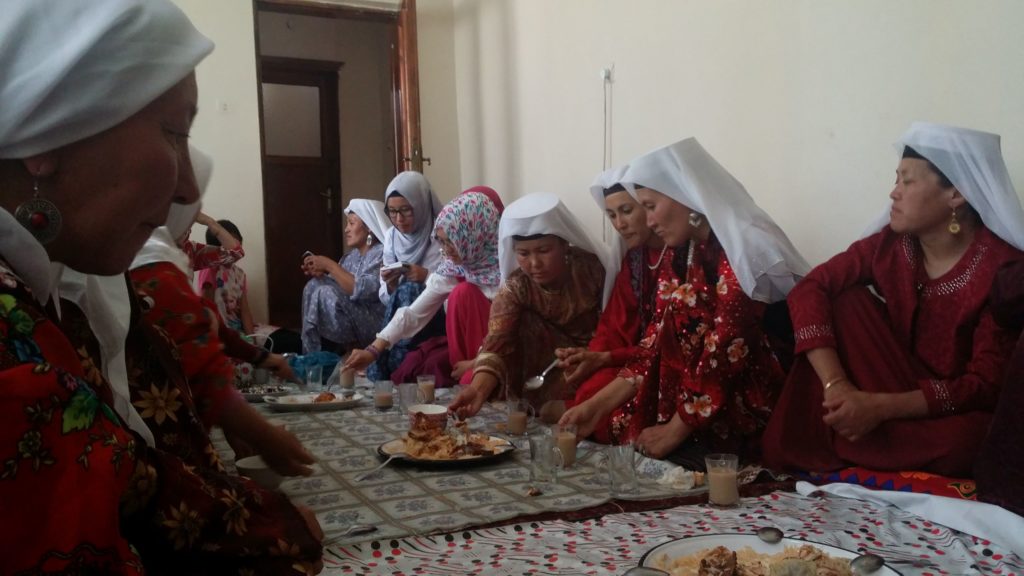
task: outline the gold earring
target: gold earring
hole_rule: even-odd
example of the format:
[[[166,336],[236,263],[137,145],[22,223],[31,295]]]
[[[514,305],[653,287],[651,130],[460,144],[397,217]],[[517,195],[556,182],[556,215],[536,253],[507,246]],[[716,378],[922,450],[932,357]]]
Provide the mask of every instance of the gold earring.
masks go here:
[[[951,220],[948,226],[948,230],[951,234],[956,235],[961,231],[961,227],[958,221],[956,211],[954,208],[952,212]]]

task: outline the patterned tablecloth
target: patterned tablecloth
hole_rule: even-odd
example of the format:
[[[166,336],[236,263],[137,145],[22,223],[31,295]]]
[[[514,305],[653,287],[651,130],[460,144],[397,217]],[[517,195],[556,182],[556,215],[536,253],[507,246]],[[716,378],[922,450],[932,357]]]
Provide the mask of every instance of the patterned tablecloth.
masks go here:
[[[269,416],[286,424],[318,460],[313,477],[287,479],[280,487],[294,502],[314,509],[329,544],[347,543],[439,533],[544,512],[581,510],[611,501],[603,455],[595,444],[582,443],[579,450],[580,462],[559,474],[557,484],[541,496],[529,497],[529,447],[517,439],[514,453],[480,466],[429,470],[393,463],[364,481],[356,482],[353,478],[381,463],[377,450],[381,444],[403,436],[408,429],[407,418],[396,409],[385,413],[376,412],[368,400],[363,407],[326,412],[272,413],[264,406]],[[650,500],[696,493],[702,490],[674,491],[655,482],[671,464],[643,458],[638,460],[642,478],[635,499]],[[497,423],[505,421],[503,404],[486,405],[479,415],[469,421],[472,430],[495,432]],[[352,524],[371,524],[378,527],[376,532],[344,538],[339,535]]]
[[[789,536],[858,551],[868,551],[884,556],[889,566],[903,574],[993,574],[1003,576],[1024,574],[1024,559],[983,540],[927,521],[894,507],[880,507],[863,501],[835,497],[813,498],[791,493],[776,492],[769,495],[745,500],[739,509],[719,510],[696,504],[653,512],[616,514],[585,522],[551,521],[458,532],[435,536],[388,539],[326,548],[324,574],[382,574],[405,575],[485,574],[490,576],[548,574],[619,574],[633,565],[652,547],[679,537],[724,533],[752,533],[761,526],[777,526]]]

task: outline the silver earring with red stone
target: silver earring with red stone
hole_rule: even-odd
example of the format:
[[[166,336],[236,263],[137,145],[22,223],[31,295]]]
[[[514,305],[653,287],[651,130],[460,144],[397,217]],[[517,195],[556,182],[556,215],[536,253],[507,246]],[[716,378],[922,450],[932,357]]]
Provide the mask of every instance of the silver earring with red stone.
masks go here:
[[[19,223],[27,229],[41,244],[45,245],[53,241],[59,234],[62,223],[62,215],[54,203],[40,196],[39,191],[39,181],[37,176],[33,178],[33,197],[17,206],[15,216]]]

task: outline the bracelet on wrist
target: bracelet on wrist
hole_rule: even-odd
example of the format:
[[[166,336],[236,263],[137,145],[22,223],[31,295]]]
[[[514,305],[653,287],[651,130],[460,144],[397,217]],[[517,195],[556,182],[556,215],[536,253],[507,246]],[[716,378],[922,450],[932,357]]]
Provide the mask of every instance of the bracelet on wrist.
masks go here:
[[[382,351],[378,350],[372,343],[364,349],[373,356],[375,360],[379,358],[381,352]]]
[[[824,391],[828,391],[832,386],[848,379],[846,376],[840,376],[827,381],[823,385]]]

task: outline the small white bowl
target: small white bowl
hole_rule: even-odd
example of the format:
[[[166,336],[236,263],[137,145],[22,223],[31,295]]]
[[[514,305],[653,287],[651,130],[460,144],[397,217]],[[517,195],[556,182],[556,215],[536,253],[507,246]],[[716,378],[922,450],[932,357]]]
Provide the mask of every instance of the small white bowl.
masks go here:
[[[408,407],[408,419],[410,428],[412,428],[415,418],[415,414],[419,413],[434,425],[442,430],[446,429],[448,417],[447,412],[447,407],[434,404],[415,404]]]
[[[260,486],[269,490],[276,490],[284,478],[268,466],[264,461],[261,456],[257,455],[240,459],[235,462],[236,469],[240,475],[245,476],[251,479]]]

